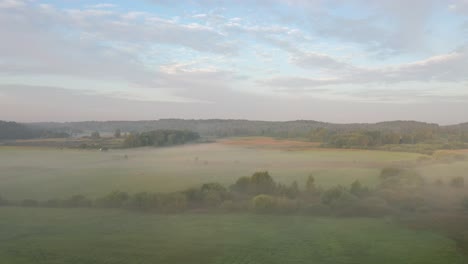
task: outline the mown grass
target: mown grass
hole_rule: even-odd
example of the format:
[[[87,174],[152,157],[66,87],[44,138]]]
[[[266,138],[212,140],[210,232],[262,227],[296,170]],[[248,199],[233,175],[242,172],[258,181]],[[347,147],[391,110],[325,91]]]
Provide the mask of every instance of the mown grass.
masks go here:
[[[165,148],[147,148],[104,151],[89,150],[21,147],[0,147],[0,194],[10,199],[35,199],[44,200],[54,198],[64,198],[74,194],[81,194],[91,197],[101,196],[115,190],[134,192],[148,191],[163,192],[176,191],[208,182],[218,182],[225,185],[232,184],[238,177],[251,175],[255,171],[268,170],[276,181],[288,184],[295,180],[302,186],[310,173],[316,178],[317,184],[325,188],[339,184],[347,185],[357,179],[367,185],[375,184],[381,168],[404,161],[416,161],[421,154],[358,150],[313,149],[297,151],[289,151],[281,149],[261,149],[212,143]]]
[[[55,264],[62,263],[105,263],[109,264],[156,263],[174,264],[183,263],[266,263],[270,264],[299,263],[330,263],[389,264],[400,263],[449,264],[466,263],[467,259],[457,252],[455,242],[437,234],[423,231],[415,231],[399,227],[386,220],[358,218],[348,219],[316,218],[304,216],[224,215],[156,215],[113,210],[69,209],[50,209],[0,208],[0,262],[12,264],[41,263]]]

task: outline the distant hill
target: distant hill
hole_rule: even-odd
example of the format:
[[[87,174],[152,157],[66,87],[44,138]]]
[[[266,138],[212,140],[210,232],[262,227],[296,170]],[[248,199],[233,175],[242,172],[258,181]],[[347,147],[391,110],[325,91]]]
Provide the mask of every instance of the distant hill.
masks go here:
[[[161,129],[186,130],[194,131],[205,137],[255,136],[291,137],[307,137],[311,130],[321,128],[336,132],[357,131],[390,131],[398,133],[407,133],[411,131],[422,129],[429,129],[435,131],[459,129],[468,131],[468,123],[455,126],[450,126],[446,127],[436,124],[413,121],[394,121],[374,123],[363,123],[337,124],[307,120],[283,121],[285,122],[271,121],[259,121],[223,119],[190,120],[186,119],[162,119],[158,120],[132,121],[97,121],[54,123],[31,123],[27,125],[35,128],[65,131],[86,132],[97,131],[111,133],[118,129],[124,132],[144,132]]]

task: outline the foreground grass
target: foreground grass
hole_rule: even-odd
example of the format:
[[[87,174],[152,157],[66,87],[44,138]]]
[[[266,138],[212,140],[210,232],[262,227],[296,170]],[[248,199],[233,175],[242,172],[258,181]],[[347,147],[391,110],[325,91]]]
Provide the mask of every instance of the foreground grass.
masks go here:
[[[268,170],[277,181],[288,184],[295,180],[302,186],[309,174],[313,174],[318,185],[327,188],[339,184],[348,185],[358,178],[363,184],[371,186],[376,183],[381,168],[398,162],[418,160],[419,154],[360,150],[333,150],[315,149],[296,151],[290,151],[279,149],[262,149],[213,143],[164,148],[148,148],[121,150],[111,150],[105,153],[99,151],[45,148],[17,147],[0,147],[0,194],[7,198],[16,200],[29,199],[45,200],[55,198],[64,198],[74,194],[82,194],[88,197],[98,197],[115,190],[134,192],[148,191],[155,192],[166,192],[177,191],[209,182],[217,182],[227,185],[231,184],[241,176],[248,176],[257,171]]]
[[[384,220],[370,219],[345,219],[317,218],[302,216],[221,215],[161,215],[141,214],[123,211],[80,209],[48,209],[0,208],[0,262],[12,264],[41,263],[55,264],[62,263],[106,263],[110,264],[155,263],[175,264],[182,263],[266,263],[270,264],[299,263],[326,263],[335,264],[346,263],[373,264],[416,263],[433,264],[467,263],[465,258],[457,252],[453,241],[434,233],[404,229]]]

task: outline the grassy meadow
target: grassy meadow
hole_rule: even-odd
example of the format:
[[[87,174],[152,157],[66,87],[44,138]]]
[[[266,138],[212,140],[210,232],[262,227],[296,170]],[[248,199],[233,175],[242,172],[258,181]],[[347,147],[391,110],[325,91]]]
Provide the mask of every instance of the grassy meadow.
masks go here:
[[[229,215],[165,215],[143,214],[119,210],[0,208],[0,263],[20,264],[39,263],[78,263],[82,264],[101,263],[116,264],[175,263],[266,263],[270,264],[297,263],[309,263],[334,264],[347,263],[372,264],[376,263],[387,264],[401,263],[412,264],[459,264],[466,263],[467,259],[458,252],[454,241],[434,233],[403,228],[393,224],[389,220],[360,218],[346,219],[299,216]]]
[[[0,207],[0,263],[17,264],[42,263],[52,264],[67,263],[89,264],[93,263],[124,264],[165,263],[169,264],[190,263],[277,264],[290,263],[356,263],[457,264],[468,263],[467,250],[463,243],[468,240],[464,220],[441,221],[443,228],[439,229],[428,220],[428,228],[424,228],[424,219],[436,219],[440,216],[415,214],[416,223],[401,221],[398,215],[374,218],[313,216],[304,214],[265,215],[248,212],[234,213],[199,213],[191,212],[171,214],[146,213],[128,210],[112,209]],[[143,192],[168,192],[179,191],[210,182],[216,182],[228,186],[242,176],[248,176],[257,171],[269,171],[275,181],[286,184],[297,181],[302,189],[307,178],[312,173],[317,185],[325,189],[338,185],[346,186],[358,179],[363,185],[372,187],[379,183],[381,169],[390,166],[405,166],[418,171],[430,183],[441,179],[445,185],[429,196],[432,204],[458,212],[460,196],[446,197],[447,191],[454,192],[448,184],[453,176],[468,176],[468,160],[444,161],[422,154],[385,151],[317,148],[317,144],[267,138],[235,138],[216,142],[159,148],[113,149],[106,151],[29,146],[0,146],[0,195],[11,200],[66,198],[78,193],[94,199],[116,190],[132,193]],[[467,192],[465,188],[455,190],[461,195]],[[456,154],[467,155],[462,150]]]
[[[162,192],[178,191],[207,182],[218,182],[225,185],[231,185],[238,177],[251,175],[255,171],[268,170],[275,180],[288,184],[295,180],[302,186],[308,175],[313,174],[319,186],[326,188],[339,184],[348,185],[358,178],[365,185],[371,186],[375,184],[382,167],[403,163],[416,163],[422,154],[378,151],[308,148],[298,149],[288,141],[259,142],[263,144],[241,143],[234,140],[226,142],[188,145],[175,147],[159,148],[115,149],[105,152],[90,150],[26,147],[0,147],[0,194],[10,199],[47,199],[67,197],[74,194],[82,194],[92,198],[116,190],[131,192],[151,191]],[[456,174],[462,174],[468,167],[468,162],[457,164]],[[425,171],[432,174],[432,168]]]

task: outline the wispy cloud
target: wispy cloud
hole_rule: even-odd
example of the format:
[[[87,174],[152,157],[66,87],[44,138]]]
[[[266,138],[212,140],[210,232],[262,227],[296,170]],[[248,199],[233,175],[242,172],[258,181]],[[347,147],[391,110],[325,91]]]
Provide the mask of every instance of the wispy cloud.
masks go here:
[[[124,2],[21,0],[0,0],[0,85],[4,85],[0,105],[5,105],[14,96],[17,107],[9,103],[9,108],[3,110],[19,109],[20,102],[30,102],[29,98],[22,98],[12,90],[34,91],[31,96],[42,91],[50,95],[59,90],[63,97],[91,101],[91,96],[112,105],[118,102],[181,116],[192,114],[207,117],[211,114],[234,117],[238,108],[244,108],[238,116],[247,118],[259,106],[257,118],[274,119],[275,115],[295,119],[300,111],[318,110],[309,108],[310,103],[329,109],[349,103],[352,109],[375,107],[382,103],[401,104],[447,104],[451,102],[467,105],[468,61],[468,2],[464,0],[417,0],[413,1],[393,0],[374,1],[366,0],[339,1],[305,0],[218,1],[210,0],[196,1],[140,0],[137,6]],[[296,105],[287,114],[281,112],[292,105]],[[355,111],[356,115],[364,117],[365,110]],[[164,109],[145,104],[164,104]],[[95,90],[91,95],[84,91]],[[337,112],[329,118],[338,116]]]

